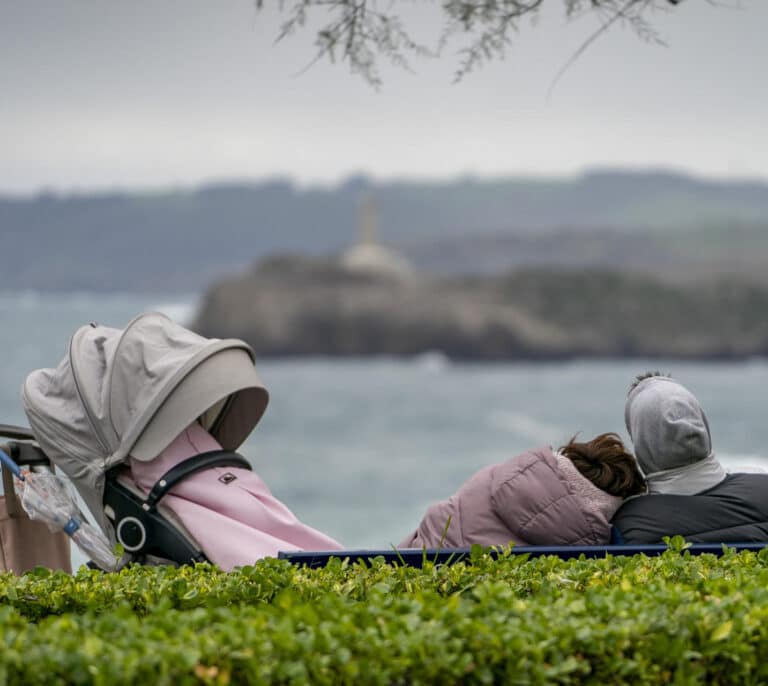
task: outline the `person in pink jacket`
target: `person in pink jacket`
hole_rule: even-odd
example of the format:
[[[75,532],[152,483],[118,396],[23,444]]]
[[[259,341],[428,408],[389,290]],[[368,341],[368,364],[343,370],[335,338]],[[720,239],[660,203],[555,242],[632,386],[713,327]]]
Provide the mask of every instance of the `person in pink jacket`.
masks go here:
[[[430,506],[417,529],[399,544],[399,548],[453,548],[480,544],[486,546],[517,545],[604,545],[610,541],[611,518],[624,499],[645,492],[645,483],[633,456],[627,452],[617,434],[607,433],[583,443],[573,440],[556,451],[546,447],[531,450],[502,463],[487,466],[476,473],[450,498]]]

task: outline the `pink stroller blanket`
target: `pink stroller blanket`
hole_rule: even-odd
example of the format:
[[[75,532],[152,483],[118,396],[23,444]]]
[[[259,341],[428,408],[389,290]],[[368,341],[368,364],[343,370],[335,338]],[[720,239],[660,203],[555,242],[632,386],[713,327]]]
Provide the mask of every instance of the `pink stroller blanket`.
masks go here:
[[[266,484],[256,473],[243,469],[227,467],[214,467],[189,477],[172,489],[163,499],[163,503],[176,514],[210,560],[224,570],[229,571],[235,567],[251,564],[257,559],[277,555],[278,551],[323,550],[338,550],[343,548],[338,542],[315,529],[302,523],[285,505],[272,495]],[[183,431],[155,460],[144,462],[131,458],[130,467],[135,482],[146,493],[171,467],[196,454],[220,449],[220,444],[196,422]],[[221,479],[226,474],[234,476]]]

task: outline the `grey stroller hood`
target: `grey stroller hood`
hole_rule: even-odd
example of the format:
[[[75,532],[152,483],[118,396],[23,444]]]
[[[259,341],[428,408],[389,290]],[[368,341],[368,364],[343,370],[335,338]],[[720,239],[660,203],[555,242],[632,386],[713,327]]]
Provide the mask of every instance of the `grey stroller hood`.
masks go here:
[[[197,417],[225,450],[236,451],[259,421],[268,403],[268,394],[255,370],[253,350],[241,340],[206,339],[182,327],[160,313],[146,313],[135,318],[122,330],[92,324],[79,328],[72,337],[68,354],[55,369],[39,369],[29,374],[22,388],[22,402],[35,437],[50,460],[72,480],[101,527],[114,542],[113,530],[103,510],[105,471],[126,461],[129,456],[142,461],[152,460]]]

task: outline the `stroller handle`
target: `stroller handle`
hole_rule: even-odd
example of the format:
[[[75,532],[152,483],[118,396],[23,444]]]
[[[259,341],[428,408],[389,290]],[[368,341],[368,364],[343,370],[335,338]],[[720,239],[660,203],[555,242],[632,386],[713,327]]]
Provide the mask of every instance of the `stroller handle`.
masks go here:
[[[43,466],[46,467],[52,467],[50,460],[40,447],[32,443],[14,441],[10,441],[6,443],[0,443],[0,449],[15,462],[19,466],[23,465],[33,467]]]
[[[34,435],[30,428],[0,423],[0,438],[7,438],[17,440],[34,440]]]
[[[21,471],[19,466],[14,459],[12,459],[3,449],[0,445],[0,459],[3,467],[7,467],[15,477],[21,480],[24,480],[24,477]]]
[[[0,447],[17,465],[40,466],[51,466],[50,460],[36,442],[33,433],[29,428],[12,425],[0,424]],[[2,439],[12,439],[7,442],[2,441]]]

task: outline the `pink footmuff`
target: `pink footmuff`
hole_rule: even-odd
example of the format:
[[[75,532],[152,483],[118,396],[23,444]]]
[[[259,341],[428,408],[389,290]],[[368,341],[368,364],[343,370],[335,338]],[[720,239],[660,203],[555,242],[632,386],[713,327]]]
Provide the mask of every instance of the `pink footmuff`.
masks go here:
[[[283,503],[273,496],[265,482],[255,473],[246,469],[229,467],[213,467],[188,477],[174,487],[163,499],[163,504],[175,514],[194,538],[209,560],[225,571],[252,563],[258,559],[277,555],[278,551],[323,550],[337,550],[343,548],[337,541],[300,521]],[[196,422],[187,427],[156,459],[149,461],[130,460],[131,473],[138,487],[147,493],[167,471],[184,460],[197,454],[220,449],[219,443]]]

